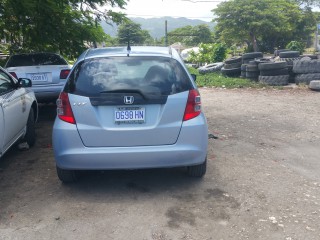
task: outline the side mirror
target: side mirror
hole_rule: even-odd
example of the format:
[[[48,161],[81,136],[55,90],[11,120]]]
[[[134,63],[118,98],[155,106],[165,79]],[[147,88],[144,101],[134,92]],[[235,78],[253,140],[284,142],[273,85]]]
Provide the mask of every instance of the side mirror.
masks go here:
[[[191,74],[192,77],[194,81],[196,81],[197,75],[195,74]]]
[[[25,78],[19,78],[18,81],[18,86],[20,87],[24,87],[24,88],[28,87],[32,87],[32,83],[31,79]]]

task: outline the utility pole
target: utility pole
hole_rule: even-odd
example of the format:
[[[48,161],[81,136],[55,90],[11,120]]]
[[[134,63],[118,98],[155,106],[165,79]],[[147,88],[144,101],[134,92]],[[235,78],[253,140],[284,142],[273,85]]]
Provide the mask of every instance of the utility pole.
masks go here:
[[[168,41],[167,28],[167,20],[165,20],[165,46],[168,46]]]

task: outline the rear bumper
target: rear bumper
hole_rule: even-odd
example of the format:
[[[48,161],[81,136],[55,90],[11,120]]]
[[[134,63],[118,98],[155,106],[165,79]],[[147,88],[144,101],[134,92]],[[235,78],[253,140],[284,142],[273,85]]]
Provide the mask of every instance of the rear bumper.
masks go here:
[[[55,101],[58,97],[64,86],[64,83],[60,83],[62,84],[50,85],[34,85],[33,84],[32,89],[34,92],[38,102],[49,101]]]
[[[53,128],[53,140],[54,154],[57,166],[63,169],[78,170],[100,170],[123,169],[165,168],[170,167],[190,166],[200,164],[204,162],[207,154],[207,148],[208,140],[206,120],[201,116],[203,124],[199,125],[199,119],[195,121],[191,120],[185,122],[178,140],[174,145],[149,146],[129,147],[85,147],[80,138],[75,125],[69,124],[64,122],[57,118]]]

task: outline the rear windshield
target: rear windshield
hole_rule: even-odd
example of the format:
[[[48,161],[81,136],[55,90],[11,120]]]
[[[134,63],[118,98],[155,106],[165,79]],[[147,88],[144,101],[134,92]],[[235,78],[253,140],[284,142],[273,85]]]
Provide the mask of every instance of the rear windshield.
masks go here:
[[[14,55],[10,57],[6,65],[6,68],[11,67],[27,66],[48,65],[67,65],[68,63],[60,56],[56,54],[44,53],[39,53],[35,54],[24,54]]]
[[[178,61],[170,58],[160,57],[132,57],[122,57],[100,58],[88,59],[78,64],[71,74],[65,87],[65,91],[76,94],[86,96],[95,96],[105,92],[117,92],[134,90],[139,91],[145,94],[166,95],[169,95],[189,90],[189,89],[194,88],[185,70]]]

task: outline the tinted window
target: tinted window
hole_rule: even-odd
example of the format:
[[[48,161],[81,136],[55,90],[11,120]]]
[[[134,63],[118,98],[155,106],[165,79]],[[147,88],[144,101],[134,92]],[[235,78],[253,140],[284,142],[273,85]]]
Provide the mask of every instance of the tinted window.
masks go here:
[[[7,92],[14,88],[13,82],[12,81],[8,75],[2,71],[0,69],[0,96],[3,93]]]
[[[27,66],[46,65],[67,65],[67,62],[60,56],[56,54],[44,53],[39,53],[35,54],[28,54],[14,55],[10,57],[6,65],[6,68],[11,67]]]
[[[192,86],[187,74],[180,64],[180,63],[173,59],[161,57],[114,57],[110,58],[98,58],[85,60],[77,65],[71,74],[65,89],[66,91],[77,94],[87,96],[94,96],[102,92],[129,90],[138,90],[145,94],[169,95],[188,90],[193,87]]]

